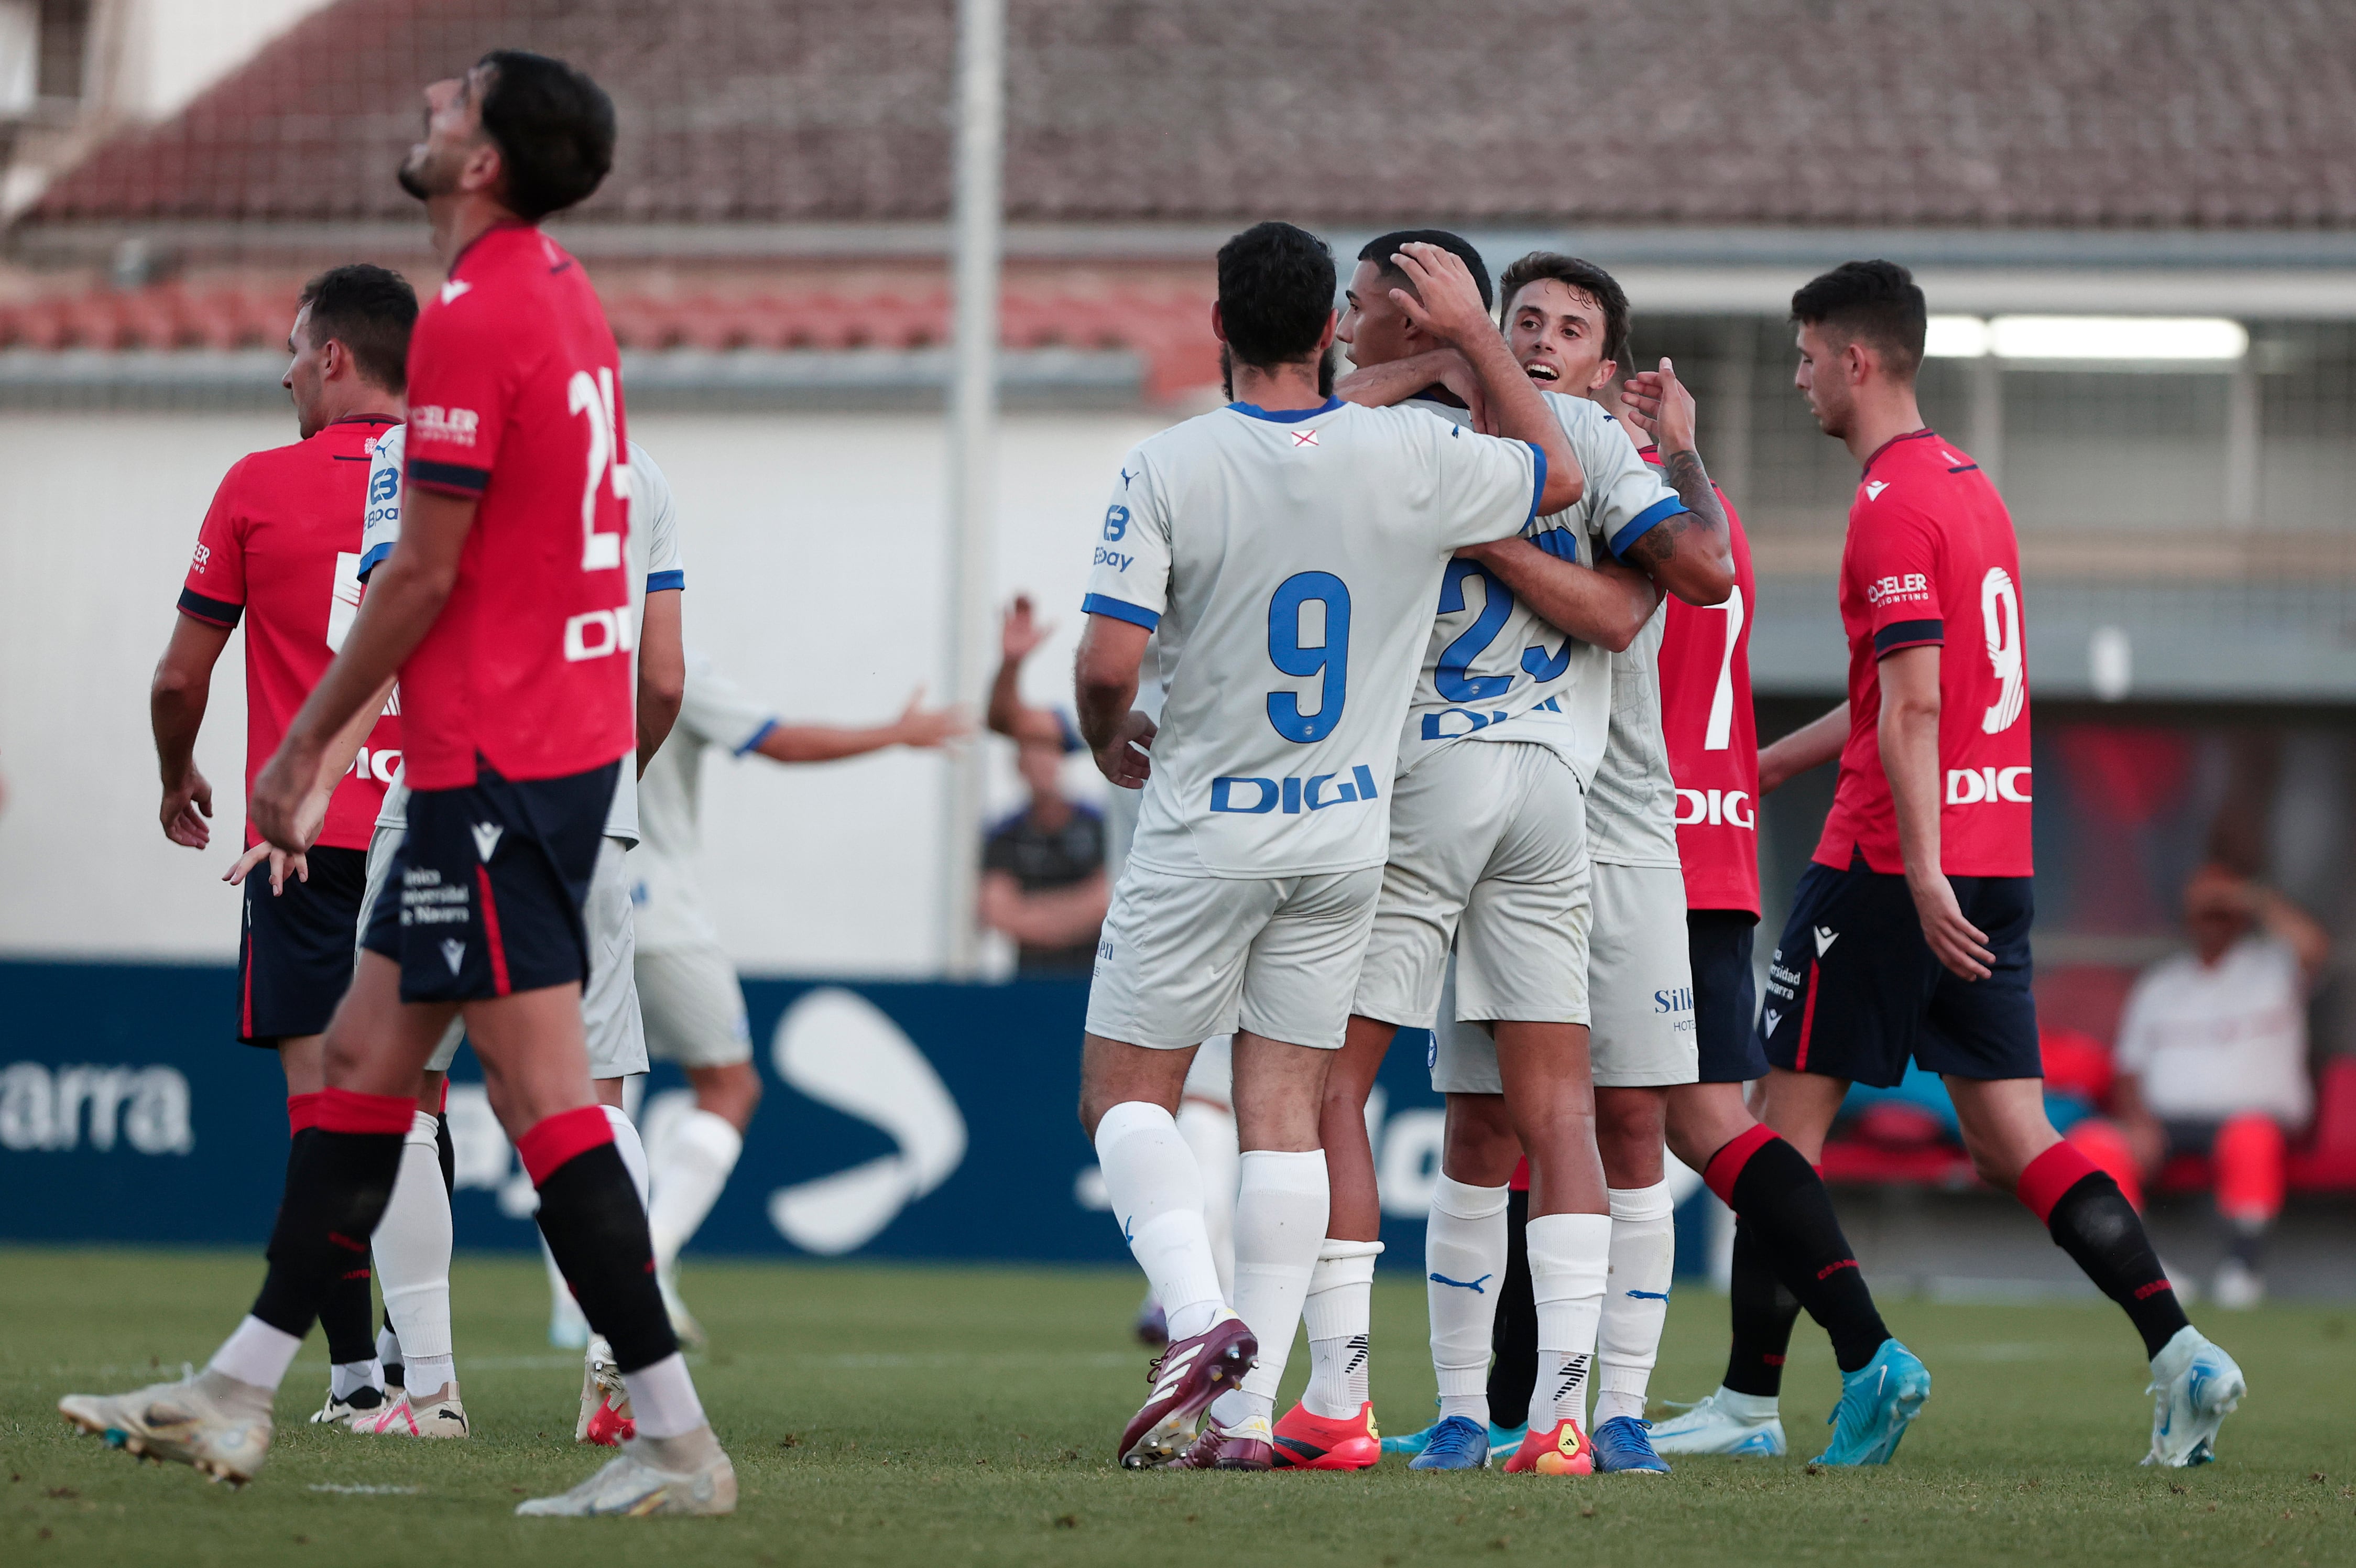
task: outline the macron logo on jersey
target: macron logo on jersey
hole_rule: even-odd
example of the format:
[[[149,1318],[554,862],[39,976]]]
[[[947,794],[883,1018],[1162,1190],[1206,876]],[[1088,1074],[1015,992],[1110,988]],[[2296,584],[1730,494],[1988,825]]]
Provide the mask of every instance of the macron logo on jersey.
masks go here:
[[[425,405],[409,409],[409,422],[422,441],[468,446],[474,446],[479,424],[479,414],[474,410],[464,408],[444,408],[439,405]]]
[[[1888,481],[1869,481],[1864,488],[1869,500],[1877,499],[1879,494],[1890,486]]]
[[[444,306],[450,305],[471,289],[471,283],[460,280],[452,280],[444,283],[440,288],[440,299]]]
[[[486,863],[491,858],[504,832],[503,825],[495,823],[473,823],[470,830],[481,860]]]

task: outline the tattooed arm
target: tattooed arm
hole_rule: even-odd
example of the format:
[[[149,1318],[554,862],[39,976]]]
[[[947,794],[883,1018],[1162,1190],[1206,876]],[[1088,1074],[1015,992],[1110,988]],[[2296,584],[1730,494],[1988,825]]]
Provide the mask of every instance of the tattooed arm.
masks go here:
[[[1678,381],[1669,360],[1662,360],[1660,371],[1630,376],[1622,394],[1622,407],[1629,423],[1654,437],[1659,448],[1664,475],[1689,510],[1663,521],[1633,543],[1625,560],[1647,574],[1666,591],[1692,605],[1708,606],[1722,603],[1734,588],[1734,571],[1728,522],[1694,441],[1695,404],[1691,393]]]

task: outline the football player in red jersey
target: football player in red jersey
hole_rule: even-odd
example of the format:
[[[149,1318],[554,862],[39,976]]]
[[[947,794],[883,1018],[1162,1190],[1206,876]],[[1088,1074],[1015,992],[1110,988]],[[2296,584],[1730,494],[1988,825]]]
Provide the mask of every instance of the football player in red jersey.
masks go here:
[[[593,1326],[612,1342],[637,1423],[621,1455],[571,1492],[519,1505],[527,1515],[731,1512],[736,1482],[697,1397],[658,1291],[645,1211],[590,1084],[581,989],[589,967],[583,909],[621,765],[637,751],[628,646],[626,438],[615,342],[584,271],[538,225],[593,192],[612,164],[615,111],[602,88],[565,63],[518,50],[494,50],[465,75],[425,89],[425,134],[401,169],[403,187],[422,199],[450,276],[421,316],[410,348],[404,524],[339,652],[253,788],[252,815],[262,836],[291,852],[305,846],[301,808],[337,733],[397,671],[401,681],[410,825],[393,866],[401,898],[379,900],[354,981],[328,1028],[318,1135],[297,1157],[254,1308],[199,1375],[122,1396],[68,1396],[59,1409],[80,1427],[241,1485],[267,1458],[273,1393],[331,1283],[380,1220],[413,1113],[420,1073],[452,1017],[463,1015],[492,1099],[540,1192],[539,1225]]]
[[[1792,302],[1800,357],[1795,381],[1826,434],[1844,442],[1864,468],[1849,514],[1838,602],[1850,652],[1847,701],[1761,754],[1762,789],[1838,757],[1837,796],[1772,960],[1763,1015],[1767,1122],[1815,1160],[1850,1081],[1895,1086],[1911,1059],[1944,1078],[1977,1174],[2029,1207],[2091,1280],[2128,1313],[2151,1359],[2155,1412],[2147,1463],[2179,1466],[2212,1458],[2214,1434],[2245,1388],[2238,1367],[2189,1324],[2136,1212],[2112,1178],[2056,1133],[2046,1115],[2030,969],[2032,788],[2019,554],[2009,515],[1994,486],[1965,453],[1923,424],[1913,391],[1928,322],[1924,295],[1903,266],[1876,260],[1846,263],[1801,288]],[[1772,1320],[1751,1326],[1761,1344],[1776,1343]]]
[[[172,635],[151,687],[151,721],[163,779],[162,826],[172,842],[200,850],[209,843],[210,788],[192,758],[215,664],[241,619],[245,628],[249,788],[348,633],[358,603],[359,511],[375,438],[401,420],[409,338],[418,312],[414,292],[399,274],[373,265],[346,265],[320,274],[305,285],[287,342],[292,360],[283,381],[294,402],[301,441],[242,458],[224,478],[202,525]],[[323,1033],[351,977],[350,941],[357,922],[369,828],[400,756],[400,720],[380,703],[356,764],[332,782],[318,842],[294,880],[246,876],[242,860],[228,877],[245,886],[239,957],[238,1039],[278,1053],[285,1077],[290,1132],[298,1146],[311,1135],[324,1086]],[[385,1386],[371,1338],[369,1271],[364,1258],[345,1270],[320,1310],[334,1367],[323,1421],[340,1421],[382,1403]],[[261,842],[249,823],[245,844]]]

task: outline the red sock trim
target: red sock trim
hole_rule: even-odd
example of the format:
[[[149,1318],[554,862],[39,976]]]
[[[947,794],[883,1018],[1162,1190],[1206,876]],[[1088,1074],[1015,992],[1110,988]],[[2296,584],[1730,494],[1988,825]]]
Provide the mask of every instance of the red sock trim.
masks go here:
[[[2102,1174],[2099,1167],[2075,1146],[2064,1141],[2054,1144],[2025,1166],[2016,1184],[2016,1197],[2044,1223],[2049,1223],[2052,1209],[2069,1190],[2088,1176]]]
[[[290,1094],[287,1098],[287,1109],[291,1136],[316,1126],[317,1122],[319,1103],[323,1096],[319,1090],[298,1094]]]
[[[316,1124],[321,1131],[344,1133],[406,1135],[412,1122],[417,1103],[415,1097],[365,1094],[330,1086],[321,1095]]]
[[[557,1169],[582,1154],[614,1142],[612,1127],[602,1106],[594,1104],[553,1114],[530,1127],[517,1141],[517,1149],[523,1165],[536,1187]]]
[[[449,1081],[445,1074],[443,1079],[439,1092],[436,1116],[445,1116],[449,1096]]]
[[[1776,1140],[1777,1134],[1763,1124],[1756,1124],[1731,1140],[1708,1161],[1704,1177],[1711,1191],[1730,1208],[1733,1208],[1733,1191],[1738,1176],[1754,1153],[1766,1144]]]

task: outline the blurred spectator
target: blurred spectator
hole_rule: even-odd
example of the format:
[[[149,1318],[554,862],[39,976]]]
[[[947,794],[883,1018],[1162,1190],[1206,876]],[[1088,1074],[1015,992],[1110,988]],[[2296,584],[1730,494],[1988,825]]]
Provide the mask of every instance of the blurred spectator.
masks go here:
[[[2153,1177],[2177,1155],[2206,1155],[2213,1172],[2216,1209],[2231,1233],[2231,1251],[2212,1283],[2213,1297],[2222,1306],[2247,1306],[2262,1300],[2261,1251],[2264,1236],[2283,1206],[2286,1137],[2308,1122],[2314,1099],[2307,1064],[2306,1000],[2329,954],[2329,937],[2314,919],[2274,893],[2218,865],[2197,870],[2185,890],[2185,914],[2194,950],[2158,962],[2140,978],[2128,998],[2117,1039],[2115,1111],[2140,1165]]]
[[[1105,826],[1100,813],[1064,793],[1061,778],[1065,757],[1085,748],[1070,721],[1056,711],[1024,704],[1019,692],[1021,664],[1045,639],[1051,628],[1037,624],[1028,596],[1018,596],[1001,620],[1001,663],[991,690],[988,715],[989,728],[1016,741],[1018,769],[1031,794],[1026,807],[994,828],[985,841],[978,913],[982,923],[1017,942],[1017,975],[1027,977],[1085,975],[1091,972],[1109,891],[1105,865]]]

